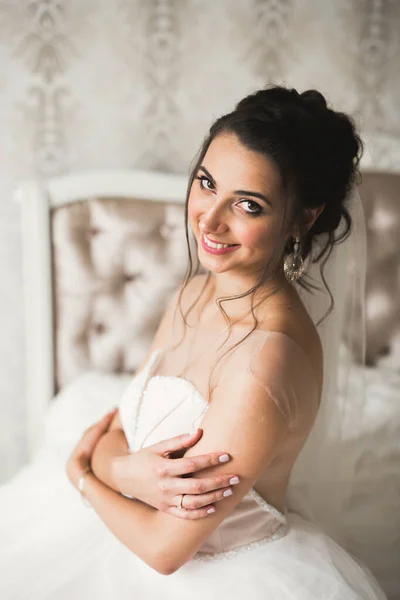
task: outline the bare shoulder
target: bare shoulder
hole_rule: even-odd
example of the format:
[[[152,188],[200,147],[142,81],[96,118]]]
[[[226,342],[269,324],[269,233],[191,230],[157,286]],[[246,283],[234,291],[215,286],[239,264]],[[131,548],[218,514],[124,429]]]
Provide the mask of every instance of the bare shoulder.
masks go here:
[[[302,301],[294,289],[289,294],[287,308],[276,308],[273,313],[266,314],[260,325],[261,329],[273,330],[284,334],[293,340],[301,349],[316,373],[321,385],[323,374],[323,350],[321,340],[318,331]]]

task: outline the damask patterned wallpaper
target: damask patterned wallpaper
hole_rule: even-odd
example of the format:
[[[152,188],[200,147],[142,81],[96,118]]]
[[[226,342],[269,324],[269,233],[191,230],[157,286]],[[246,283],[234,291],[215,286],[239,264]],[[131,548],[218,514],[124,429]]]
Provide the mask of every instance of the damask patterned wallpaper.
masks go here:
[[[395,0],[139,0],[0,0],[0,121],[1,125],[0,168],[0,333],[0,480],[6,480],[26,459],[23,394],[24,350],[22,323],[22,290],[18,208],[10,198],[16,182],[33,174],[47,176],[84,168],[119,167],[139,167],[185,173],[212,119],[232,107],[239,98],[271,81],[304,89],[315,87],[324,93],[335,107],[355,114],[367,145],[364,166],[398,170],[400,163],[400,123],[398,117],[398,100],[400,96],[400,3]]]

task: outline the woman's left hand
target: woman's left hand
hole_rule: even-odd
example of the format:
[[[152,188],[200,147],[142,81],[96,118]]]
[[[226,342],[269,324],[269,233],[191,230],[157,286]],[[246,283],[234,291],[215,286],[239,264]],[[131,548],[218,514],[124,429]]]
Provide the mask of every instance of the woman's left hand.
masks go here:
[[[84,470],[90,467],[90,460],[93,452],[100,438],[107,432],[109,427],[118,408],[117,406],[114,409],[103,416],[100,420],[90,427],[86,429],[81,437],[67,462],[66,471],[70,481],[77,489],[79,476],[81,475]]]

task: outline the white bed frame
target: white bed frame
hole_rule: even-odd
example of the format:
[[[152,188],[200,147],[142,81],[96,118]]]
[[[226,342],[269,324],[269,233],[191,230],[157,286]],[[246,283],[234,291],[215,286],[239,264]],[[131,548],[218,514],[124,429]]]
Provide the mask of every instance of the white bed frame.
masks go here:
[[[16,188],[15,197],[21,208],[25,335],[26,363],[25,380],[26,392],[25,397],[27,421],[27,438],[29,457],[33,456],[39,447],[49,405],[54,395],[54,360],[53,293],[50,228],[50,210],[83,199],[94,197],[132,198],[153,201],[177,203],[184,203],[188,177],[149,171],[125,170],[104,170],[102,171],[83,171],[46,180],[30,180],[23,183]]]

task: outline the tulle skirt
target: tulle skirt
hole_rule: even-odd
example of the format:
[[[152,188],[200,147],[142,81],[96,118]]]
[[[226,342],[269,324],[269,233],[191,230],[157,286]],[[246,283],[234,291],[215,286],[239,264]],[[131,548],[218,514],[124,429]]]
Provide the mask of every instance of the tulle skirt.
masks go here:
[[[192,560],[170,576],[161,575],[133,554],[112,535],[94,511],[84,506],[57,461],[48,455],[27,468],[8,484],[0,486],[0,599],[5,600],[150,600],[156,599],[187,600],[228,598],[232,600],[373,600],[386,598],[370,571],[311,523],[295,513],[288,513],[290,528],[288,535],[277,541],[262,544],[246,552],[240,552],[228,558],[217,557],[212,560]]]

